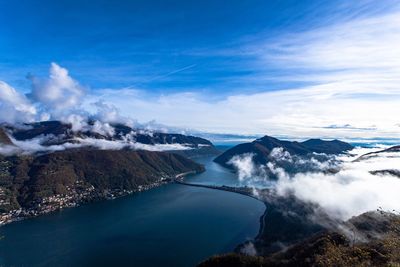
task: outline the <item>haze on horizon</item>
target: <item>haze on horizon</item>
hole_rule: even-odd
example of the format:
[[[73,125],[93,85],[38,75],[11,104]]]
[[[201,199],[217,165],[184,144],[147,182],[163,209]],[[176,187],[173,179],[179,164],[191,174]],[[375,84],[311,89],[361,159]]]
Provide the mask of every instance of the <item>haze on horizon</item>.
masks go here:
[[[306,1],[231,1],[229,5],[220,1],[120,1],[116,3],[109,1],[45,1],[0,1],[0,56],[0,122],[26,122],[47,119],[59,119],[70,122],[90,113],[105,122],[136,120],[143,122],[155,120],[164,125],[215,133],[284,135],[291,137],[372,138],[400,138],[400,16],[400,5],[398,1]]]

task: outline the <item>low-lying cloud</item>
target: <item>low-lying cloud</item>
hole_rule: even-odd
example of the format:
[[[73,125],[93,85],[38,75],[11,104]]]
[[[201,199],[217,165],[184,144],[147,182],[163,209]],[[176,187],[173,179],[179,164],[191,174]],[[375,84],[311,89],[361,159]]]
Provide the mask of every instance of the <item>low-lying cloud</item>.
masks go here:
[[[52,135],[42,135],[28,140],[20,141],[10,136],[13,145],[6,145],[0,144],[0,154],[7,156],[21,154],[34,154],[40,152],[52,152],[85,147],[89,147],[104,150],[118,150],[125,149],[155,151],[163,151],[186,150],[193,149],[192,147],[184,144],[145,144],[137,142],[134,139],[130,138],[128,133],[125,137],[120,140],[112,140],[92,138],[87,137],[85,138],[76,137],[71,140],[57,144],[46,144],[46,142],[55,141],[59,138]]]
[[[233,166],[237,171],[238,177],[240,181],[244,181],[243,180],[252,178],[256,173],[256,167],[253,161],[254,154],[250,153],[244,153],[246,154],[236,155],[230,159],[227,163]]]
[[[299,172],[292,173],[279,166],[279,162],[269,162],[264,166],[257,166],[250,161],[251,157],[244,155],[232,161],[238,170],[239,179],[247,185],[258,187],[268,187],[274,189],[279,196],[286,196],[293,195],[305,203],[312,203],[323,209],[328,215],[335,219],[345,220],[365,212],[378,209],[400,211],[400,178],[385,172],[374,176],[371,171],[400,169],[400,153],[396,152],[386,153],[380,153],[362,160],[356,160],[362,155],[369,152],[378,150],[382,148],[356,148],[346,155],[336,156],[322,163],[313,159],[304,159],[299,163],[320,168],[320,170],[305,171],[301,167]],[[287,161],[293,161],[293,156],[277,148],[272,154],[279,159]],[[260,176],[260,172],[255,172],[256,168],[266,170],[264,178]],[[271,180],[268,174],[272,173],[277,180]],[[337,170],[334,172],[326,172],[333,167]],[[257,173],[256,177],[251,175]]]

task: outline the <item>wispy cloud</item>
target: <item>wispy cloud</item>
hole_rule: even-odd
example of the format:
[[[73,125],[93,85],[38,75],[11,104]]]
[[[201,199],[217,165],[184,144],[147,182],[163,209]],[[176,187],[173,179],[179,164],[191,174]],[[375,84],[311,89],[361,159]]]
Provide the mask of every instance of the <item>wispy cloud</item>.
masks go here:
[[[365,94],[369,93],[376,94],[398,94],[399,90],[400,72],[400,6],[398,5],[387,12],[369,17],[362,17],[331,25],[313,29],[303,32],[286,34],[275,39],[269,39],[267,43],[256,44],[253,49],[249,48],[259,58],[259,64],[271,64],[287,71],[291,71],[289,75],[285,75],[279,78],[284,80],[301,81],[324,84],[337,84],[336,93],[343,91],[347,94]]]
[[[378,129],[374,126],[366,127],[359,127],[353,126],[349,124],[340,125],[332,124],[334,125],[330,125],[321,127],[319,128],[330,129],[342,129],[353,130],[357,130],[374,131]]]
[[[116,104],[124,115],[130,115],[142,121],[147,121],[155,118],[162,123],[183,127],[193,128],[205,131],[216,132],[250,134],[266,134],[310,137],[314,136],[337,137],[399,137],[398,127],[395,125],[399,122],[394,115],[400,112],[398,101],[400,94],[392,94],[387,97],[383,97],[378,94],[374,97],[368,96],[353,97],[353,93],[347,94],[343,92],[336,94],[336,85],[319,85],[300,89],[260,93],[248,95],[233,95],[218,101],[209,101],[201,95],[193,93],[188,93],[154,96],[142,92],[138,95],[135,91],[131,97],[120,99],[118,90],[108,91],[102,97]],[[340,127],[323,127],[327,125],[345,125],[348,124],[353,125],[344,129]],[[375,130],[371,130],[371,124],[375,126]],[[91,96],[97,100],[97,96]]]
[[[229,77],[226,86],[236,85],[233,91],[225,90],[222,95],[217,89],[209,88],[206,94],[201,91],[194,92],[190,89],[176,93],[154,93],[140,88],[106,89],[93,89],[83,98],[73,90],[63,92],[59,100],[66,99],[64,104],[82,102],[82,110],[94,112],[101,107],[106,112],[99,112],[98,116],[116,119],[116,110],[111,105],[117,106],[123,116],[134,118],[142,122],[154,120],[164,124],[185,128],[191,128],[209,132],[245,134],[265,134],[301,137],[370,138],[376,137],[400,138],[399,121],[396,115],[400,113],[400,9],[394,3],[391,9],[384,9],[361,16],[347,14],[346,19],[334,20],[314,28],[310,27],[306,30],[251,40],[226,50],[212,51],[226,57],[239,58],[243,60],[231,64],[243,63],[243,72],[248,71],[248,75],[240,75],[236,78]],[[289,89],[277,90],[265,81],[294,84]],[[259,88],[256,93],[245,93],[252,80],[257,80]],[[194,68],[195,63],[163,75],[168,76]],[[2,107],[12,107],[14,102],[3,97]],[[68,86],[72,88],[80,85],[69,79]],[[39,88],[50,88],[49,81]],[[48,98],[54,94],[43,94],[41,98]],[[55,80],[56,75],[52,75],[48,81]],[[31,111],[36,110],[36,105],[32,105]]]

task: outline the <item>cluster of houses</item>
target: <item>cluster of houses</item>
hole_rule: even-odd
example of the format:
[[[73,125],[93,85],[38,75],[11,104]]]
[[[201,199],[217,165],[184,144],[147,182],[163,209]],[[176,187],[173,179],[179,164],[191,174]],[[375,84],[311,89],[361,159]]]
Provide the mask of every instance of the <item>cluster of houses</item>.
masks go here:
[[[162,178],[160,181],[146,185],[139,185],[136,190],[113,189],[107,190],[101,190],[103,191],[96,190],[94,186],[89,185],[82,181],[77,181],[73,187],[66,187],[68,193],[64,194],[58,194],[43,198],[37,201],[28,208],[23,208],[12,210],[8,212],[0,213],[0,225],[6,224],[15,221],[37,216],[70,207],[75,207],[85,203],[101,199],[112,199],[137,192],[145,191],[158,186],[169,181],[168,178]],[[4,189],[0,187],[0,205],[5,200],[1,198],[1,195],[4,194]]]

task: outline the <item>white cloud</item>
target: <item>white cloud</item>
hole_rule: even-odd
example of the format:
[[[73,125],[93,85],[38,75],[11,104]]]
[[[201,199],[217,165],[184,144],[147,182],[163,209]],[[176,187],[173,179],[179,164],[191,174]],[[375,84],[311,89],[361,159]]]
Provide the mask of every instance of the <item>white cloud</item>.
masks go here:
[[[90,104],[95,107],[96,111],[93,115],[94,118],[97,119],[102,122],[113,123],[122,123],[131,127],[138,123],[136,121],[132,119],[127,117],[121,116],[119,109],[114,105],[109,103],[105,103],[102,99],[98,101]]]
[[[115,132],[114,128],[107,122],[105,122],[97,120],[91,123],[89,123],[87,114],[69,114],[69,115],[61,117],[60,119],[65,123],[67,123],[71,125],[71,130],[74,132],[84,132],[88,131],[93,132],[100,134],[104,136],[113,136]]]
[[[121,140],[111,140],[91,138],[84,138],[76,137],[71,141],[65,143],[54,145],[45,145],[43,144],[50,140],[54,140],[54,136],[50,135],[42,135],[32,139],[21,141],[17,140],[10,135],[13,145],[0,145],[0,154],[4,155],[27,154],[33,154],[39,152],[51,152],[84,147],[92,147],[103,150],[120,150],[126,148],[134,150],[161,151],[190,150],[194,148],[189,145],[181,144],[145,144],[137,142],[128,135]]]
[[[5,155],[16,154],[32,154],[38,152],[48,152],[59,151],[64,150],[70,148],[76,148],[81,146],[80,144],[72,143],[67,143],[59,145],[43,146],[45,145],[41,145],[48,140],[53,137],[50,135],[45,136],[39,136],[35,138],[29,140],[21,141],[17,140],[10,136],[11,140],[14,145],[14,150],[9,151],[4,149],[0,150],[0,153]]]
[[[306,202],[311,202],[317,204],[326,211],[329,216],[345,220],[351,217],[362,213],[380,208],[391,211],[400,209],[400,196],[398,193],[400,189],[400,178],[386,174],[381,176],[373,175],[369,171],[392,169],[396,169],[400,164],[400,153],[384,154],[380,154],[379,157],[361,161],[353,161],[368,149],[356,149],[353,156],[342,156],[338,157],[344,162],[341,169],[337,174],[326,174],[321,172],[305,173],[298,173],[294,175],[289,175],[281,170],[278,181],[275,187],[280,195],[285,195],[292,192],[296,197]]]
[[[387,147],[380,146],[375,148],[355,148],[348,154],[333,156],[327,162],[317,162],[313,159],[295,157],[278,148],[269,155],[277,160],[281,160],[294,163],[298,167],[296,172],[288,172],[284,167],[280,167],[279,162],[269,162],[264,166],[256,166],[252,160],[253,154],[246,154],[235,156],[231,161],[237,170],[238,180],[247,186],[255,188],[268,188],[275,189],[278,195],[282,196],[293,195],[307,203],[312,203],[323,209],[331,218],[345,220],[368,211],[379,209],[400,211],[400,179],[387,173],[372,175],[370,171],[399,169],[400,163],[400,152],[379,153],[372,157],[357,160],[360,156],[373,151],[377,151]],[[334,166],[338,173],[324,172]],[[267,173],[272,173],[275,177],[272,181]],[[307,165],[311,167],[304,170],[303,165]]]
[[[293,162],[293,159],[290,153],[282,148],[283,147],[277,147],[273,149],[272,150],[269,155],[271,157],[278,161],[287,161],[291,163]]]
[[[8,156],[18,154],[22,152],[20,148],[16,146],[12,145],[6,145],[0,144],[0,154],[3,155]]]
[[[155,145],[144,144],[132,141],[122,140],[114,140],[112,141],[103,139],[87,138],[77,138],[76,140],[83,146],[92,146],[100,149],[107,150],[111,149],[112,150],[117,150],[125,148],[129,148],[135,150],[161,151],[184,150],[189,150],[194,148],[187,146],[183,144],[153,144]]]
[[[294,86],[290,89],[274,91],[266,87],[264,92],[249,94],[236,93],[217,99],[199,93],[185,92],[158,95],[136,89],[92,90],[84,99],[82,86],[68,75],[68,71],[53,63],[49,79],[43,81],[34,79],[32,96],[38,101],[35,105],[45,107],[45,113],[50,113],[53,118],[65,117],[79,109],[86,111],[100,121],[109,122],[120,121],[137,125],[136,120],[143,122],[155,120],[162,124],[216,133],[255,134],[283,135],[292,137],[363,138],[400,138],[399,123],[396,115],[400,113],[400,12],[396,9],[392,9],[391,13],[378,13],[371,17],[356,17],[347,21],[302,32],[274,36],[250,45],[244,45],[238,50],[233,49],[230,53],[246,57],[252,62],[242,67],[257,70],[258,75],[250,78],[256,80],[273,80],[277,82],[306,82],[314,85]],[[272,68],[278,69],[279,76],[271,75],[268,71]],[[351,127],[328,127],[332,125],[351,125]],[[63,116],[55,115],[63,112]],[[82,99],[83,105],[79,105]]]
[[[313,84],[280,91],[267,91],[274,88],[265,88],[265,92],[250,94],[234,94],[216,101],[211,100],[203,95],[192,93],[182,93],[153,96],[137,90],[105,91],[103,97],[112,103],[116,104],[124,114],[133,116],[142,121],[156,119],[162,123],[214,132],[246,134],[263,134],[311,137],[361,138],[384,137],[400,138],[396,114],[400,114],[400,17],[398,9],[393,9],[388,13],[380,13],[367,17],[356,16],[343,22],[295,33],[273,36],[229,51],[230,56],[243,56],[249,59],[243,67],[257,70],[258,75],[244,78],[262,81],[273,80],[277,82],[304,82]],[[337,129],[326,127],[330,125],[353,125],[345,129]],[[269,73],[270,68],[276,69],[279,76],[275,76]],[[124,93],[124,99],[116,97]]]
[[[105,136],[113,136],[115,133],[115,131],[113,127],[108,123],[104,123],[99,121],[95,121],[93,125],[91,127],[91,131],[98,133]]]
[[[80,84],[69,76],[67,69],[61,67],[55,63],[51,63],[49,79],[44,80],[34,77],[30,77],[32,82],[32,90],[31,97],[36,101],[40,102],[45,109],[53,114],[58,114],[65,110],[67,110],[79,106],[80,103],[84,94],[84,89]]]
[[[88,120],[87,122],[87,117],[79,114],[70,114],[60,118],[64,123],[71,124],[71,128],[73,132],[84,131],[88,129],[89,127]]]
[[[4,122],[13,123],[20,122],[33,121],[37,113],[36,109],[25,96],[16,91],[16,90],[4,82],[0,81],[0,122]]]
[[[185,128],[191,128],[211,132],[249,134],[259,134],[282,135],[301,137],[330,137],[343,138],[360,137],[364,138],[373,137],[400,137],[397,125],[398,121],[394,114],[400,114],[400,92],[390,94],[378,91],[373,94],[354,96],[354,91],[350,90],[346,93],[339,84],[330,84],[308,87],[301,89],[259,93],[248,95],[233,95],[219,101],[211,102],[196,94],[175,94],[159,96],[148,95],[144,93],[132,95],[131,97],[117,98],[118,90],[106,92],[102,97],[119,107],[124,116],[133,116],[141,121],[148,121],[156,118],[160,123]],[[354,125],[353,129],[334,129],[325,127],[334,124],[349,124]],[[362,128],[371,128],[371,124],[377,129],[366,131]],[[93,101],[98,100],[97,96],[92,96]]]
[[[111,135],[113,130],[109,123],[114,123],[119,122],[133,127],[134,121],[120,115],[118,110],[114,105],[103,103],[101,100],[91,104],[96,108],[93,110],[88,109],[81,104],[86,98],[86,91],[79,83],[69,76],[68,71],[55,63],[51,63],[50,72],[48,79],[42,79],[32,76],[28,77],[32,80],[32,91],[28,94],[29,98],[21,94],[15,89],[4,82],[0,81],[0,122],[9,122],[10,124],[55,119],[53,120],[60,120],[66,123],[71,123],[73,131],[91,130],[106,135]],[[88,120],[95,120],[94,125],[89,125]]]
[[[314,29],[301,33],[284,35],[278,40],[258,50],[257,53],[264,54],[266,60],[277,60],[280,64],[290,63],[287,67],[296,68],[294,67],[311,68],[315,70],[349,70],[353,69],[369,71],[378,71],[373,77],[385,74],[379,70],[390,70],[398,73],[399,69],[400,51],[399,42],[400,44],[400,13],[397,9],[389,13],[377,15],[370,17],[363,17],[354,19],[341,23]],[[386,75],[394,75],[392,71]]]
[[[351,217],[368,211],[375,210],[381,207],[386,210],[399,210],[400,198],[398,192],[400,188],[400,179],[389,175],[385,177],[378,177],[368,173],[355,169],[341,171],[335,175],[327,175],[319,173],[298,174],[291,179],[280,182],[278,186],[280,194],[285,195],[287,191],[293,192],[296,197],[304,201],[317,204],[325,210],[330,216],[342,219],[347,219]]]
[[[254,154],[250,153],[245,153],[247,154],[236,155],[230,159],[227,163],[231,165],[237,170],[239,181],[242,181],[246,179],[249,179],[255,175],[256,175],[256,167],[253,161]]]
[[[1,107],[4,111],[2,121],[29,121],[42,118],[47,114],[47,118],[60,119],[70,122],[69,116],[82,116],[86,118],[90,116],[100,121],[109,122],[119,121],[131,125],[141,125],[128,117],[144,121],[150,121],[154,119],[163,124],[184,128],[198,129],[202,131],[226,133],[283,135],[301,137],[328,137],[345,138],[400,137],[398,121],[394,114],[400,114],[400,106],[398,102],[400,98],[400,91],[390,90],[367,90],[368,94],[360,94],[366,87],[337,83],[332,83],[288,90],[274,91],[252,94],[232,95],[218,101],[210,101],[200,94],[188,93],[169,94],[157,96],[141,91],[128,89],[116,90],[96,90],[83,99],[84,105],[71,106],[67,104],[62,112],[58,109],[50,110],[49,106],[56,105],[62,98],[55,98],[54,102],[44,99],[45,103],[39,102],[34,104],[40,108],[35,117],[35,107],[23,96],[8,98],[1,96]],[[330,125],[352,125],[353,127],[345,129],[326,127]],[[75,94],[68,103],[77,101]],[[47,91],[54,87],[45,87]],[[11,89],[17,94],[17,90]],[[91,103],[97,103],[94,107]],[[17,101],[21,106],[16,105]]]

